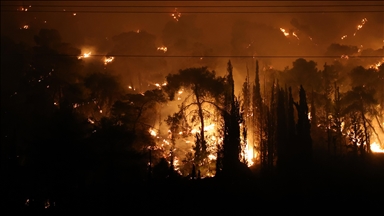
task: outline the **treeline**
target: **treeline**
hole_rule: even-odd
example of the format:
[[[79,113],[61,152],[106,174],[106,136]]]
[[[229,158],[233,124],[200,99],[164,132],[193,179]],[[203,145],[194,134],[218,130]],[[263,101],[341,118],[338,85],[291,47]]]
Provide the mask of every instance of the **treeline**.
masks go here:
[[[77,57],[81,55],[80,50],[62,42],[56,30],[42,30],[35,37],[36,46],[29,47],[2,36],[1,43],[1,78],[2,160],[2,170],[13,177],[8,179],[30,188],[41,190],[58,191],[90,185],[120,183],[158,178],[189,176],[195,178],[217,175],[227,177],[250,176],[251,172],[247,165],[250,159],[245,156],[250,145],[253,150],[253,168],[259,168],[264,171],[306,170],[313,163],[314,153],[325,151],[325,155],[342,156],[350,154],[363,157],[371,153],[370,143],[375,142],[382,146],[383,139],[384,67],[372,68],[356,67],[348,71],[339,63],[324,66],[323,70],[317,70],[315,62],[298,59],[293,63],[293,68],[280,71],[270,69],[260,70],[257,60],[253,82],[248,74],[240,94],[236,96],[232,63],[228,62],[226,75],[222,78],[206,67],[185,69],[165,77],[165,84],[144,92],[136,92],[133,86],[126,86],[101,62],[85,62]],[[174,113],[165,118],[159,111],[162,106],[175,100],[181,88],[189,94]],[[194,137],[193,151],[183,152],[184,158],[176,168],[176,156],[180,147],[180,138]],[[160,131],[152,131],[157,121],[165,122],[168,128],[169,146],[159,145]],[[207,121],[214,119],[219,133],[214,139],[206,135]],[[190,132],[192,124],[198,128],[197,132]]]

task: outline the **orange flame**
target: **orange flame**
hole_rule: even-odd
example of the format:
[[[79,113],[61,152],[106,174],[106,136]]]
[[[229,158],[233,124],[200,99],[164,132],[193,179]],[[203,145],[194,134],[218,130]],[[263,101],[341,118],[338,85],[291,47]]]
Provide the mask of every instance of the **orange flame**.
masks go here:
[[[280,28],[280,31],[283,32],[284,36],[286,36],[286,37],[290,35],[287,31],[286,33],[286,30],[282,28]]]
[[[384,148],[381,148],[381,146],[375,142],[373,143],[371,143],[370,148],[372,152],[379,153],[384,153]]]

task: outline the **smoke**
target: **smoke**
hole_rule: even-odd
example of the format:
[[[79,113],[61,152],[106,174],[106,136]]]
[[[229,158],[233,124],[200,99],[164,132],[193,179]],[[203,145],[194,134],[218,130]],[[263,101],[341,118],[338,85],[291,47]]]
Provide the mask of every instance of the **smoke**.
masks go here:
[[[199,67],[206,66],[212,69],[215,69],[217,64],[218,59],[211,56],[215,55],[213,48],[206,43],[205,40],[210,35],[204,35],[202,29],[196,24],[197,20],[197,15],[182,15],[178,20],[179,21],[173,20],[168,21],[165,25],[161,35],[162,45],[167,46],[167,55],[176,56],[184,56],[186,57],[166,58],[169,66],[169,73],[174,73],[181,69],[184,69],[190,67]]]
[[[313,35],[312,31],[309,25],[300,24],[298,20],[295,18],[293,18],[290,23],[291,25],[300,31],[301,31],[308,35],[308,36]]]
[[[325,51],[325,55],[336,56],[348,55],[352,55],[357,54],[358,50],[359,50],[357,46],[344,45],[338,44],[333,43],[328,47],[326,53]]]
[[[157,49],[155,35],[149,33],[145,31],[131,31],[129,32],[124,32],[112,37],[113,45],[110,52],[106,55],[111,56],[117,55],[114,61],[110,66],[117,74],[122,75],[123,80],[122,81],[124,85],[133,85],[139,92],[149,89],[149,84],[163,81],[163,74],[166,63],[163,58],[147,58],[144,56],[151,56],[162,55]]]

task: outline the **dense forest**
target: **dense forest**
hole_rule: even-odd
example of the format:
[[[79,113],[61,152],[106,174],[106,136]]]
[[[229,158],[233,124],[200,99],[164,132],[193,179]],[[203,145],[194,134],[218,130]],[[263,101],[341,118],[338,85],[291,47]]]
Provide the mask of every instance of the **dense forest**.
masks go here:
[[[35,46],[30,46],[2,35],[1,42],[1,153],[2,188],[8,196],[12,207],[21,209],[26,208],[47,209],[77,207],[81,205],[101,207],[99,198],[88,197],[125,196],[123,192],[136,188],[139,192],[129,194],[140,203],[147,202],[147,197],[165,194],[164,205],[176,194],[193,194],[214,193],[219,197],[223,194],[240,197],[252,192],[257,200],[283,200],[296,193],[304,197],[340,197],[352,199],[368,195],[383,197],[384,165],[384,64],[380,63],[367,67],[344,64],[342,58],[321,66],[314,61],[298,58],[282,71],[260,66],[258,59],[254,60],[255,68],[251,71],[243,65],[233,65],[229,58],[222,77],[208,67],[179,68],[178,72],[157,78],[150,84],[131,84],[108,67],[119,57],[106,56],[104,61],[85,62],[86,55],[80,49],[62,41],[59,31],[51,29],[41,29],[38,35],[34,36]],[[243,86],[236,86],[234,79],[234,68],[246,68],[246,76],[241,81]],[[125,205],[121,198],[109,198],[110,204]],[[227,184],[237,184],[236,190],[225,189]],[[151,198],[153,202],[162,201],[160,197]],[[147,61],[148,68],[157,65]],[[145,76],[138,70],[136,76]],[[210,198],[200,198],[207,203]],[[174,194],[166,194],[168,190]]]

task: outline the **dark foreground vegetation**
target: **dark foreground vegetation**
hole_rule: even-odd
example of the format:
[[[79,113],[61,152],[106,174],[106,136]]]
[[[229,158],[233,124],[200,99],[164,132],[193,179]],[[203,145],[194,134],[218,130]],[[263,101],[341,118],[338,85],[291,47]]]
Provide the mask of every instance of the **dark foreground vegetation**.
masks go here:
[[[150,213],[162,212],[171,213],[179,213],[188,211],[209,212],[214,212],[228,209],[250,214],[252,206],[258,208],[260,212],[266,213],[271,210],[266,206],[273,204],[278,205],[292,203],[291,208],[298,210],[305,207],[320,207],[328,209],[332,207],[343,208],[342,204],[358,202],[363,203],[373,209],[382,205],[384,198],[384,154],[375,154],[363,161],[351,158],[340,160],[340,158],[330,158],[317,163],[305,170],[293,170],[283,173],[260,173],[256,171],[252,176],[240,178],[209,178],[193,180],[186,178],[147,179],[130,181],[120,184],[115,179],[108,179],[95,185],[67,185],[53,189],[39,188],[35,186],[45,187],[37,182],[33,182],[28,179],[28,174],[21,170],[15,171],[6,175],[7,184],[2,184],[2,194],[6,194],[6,200],[2,204],[13,213],[26,214],[38,213],[42,215],[72,215],[84,211],[88,213],[101,213],[111,215],[129,214],[133,212]],[[364,206],[354,206],[354,209],[362,209]]]

